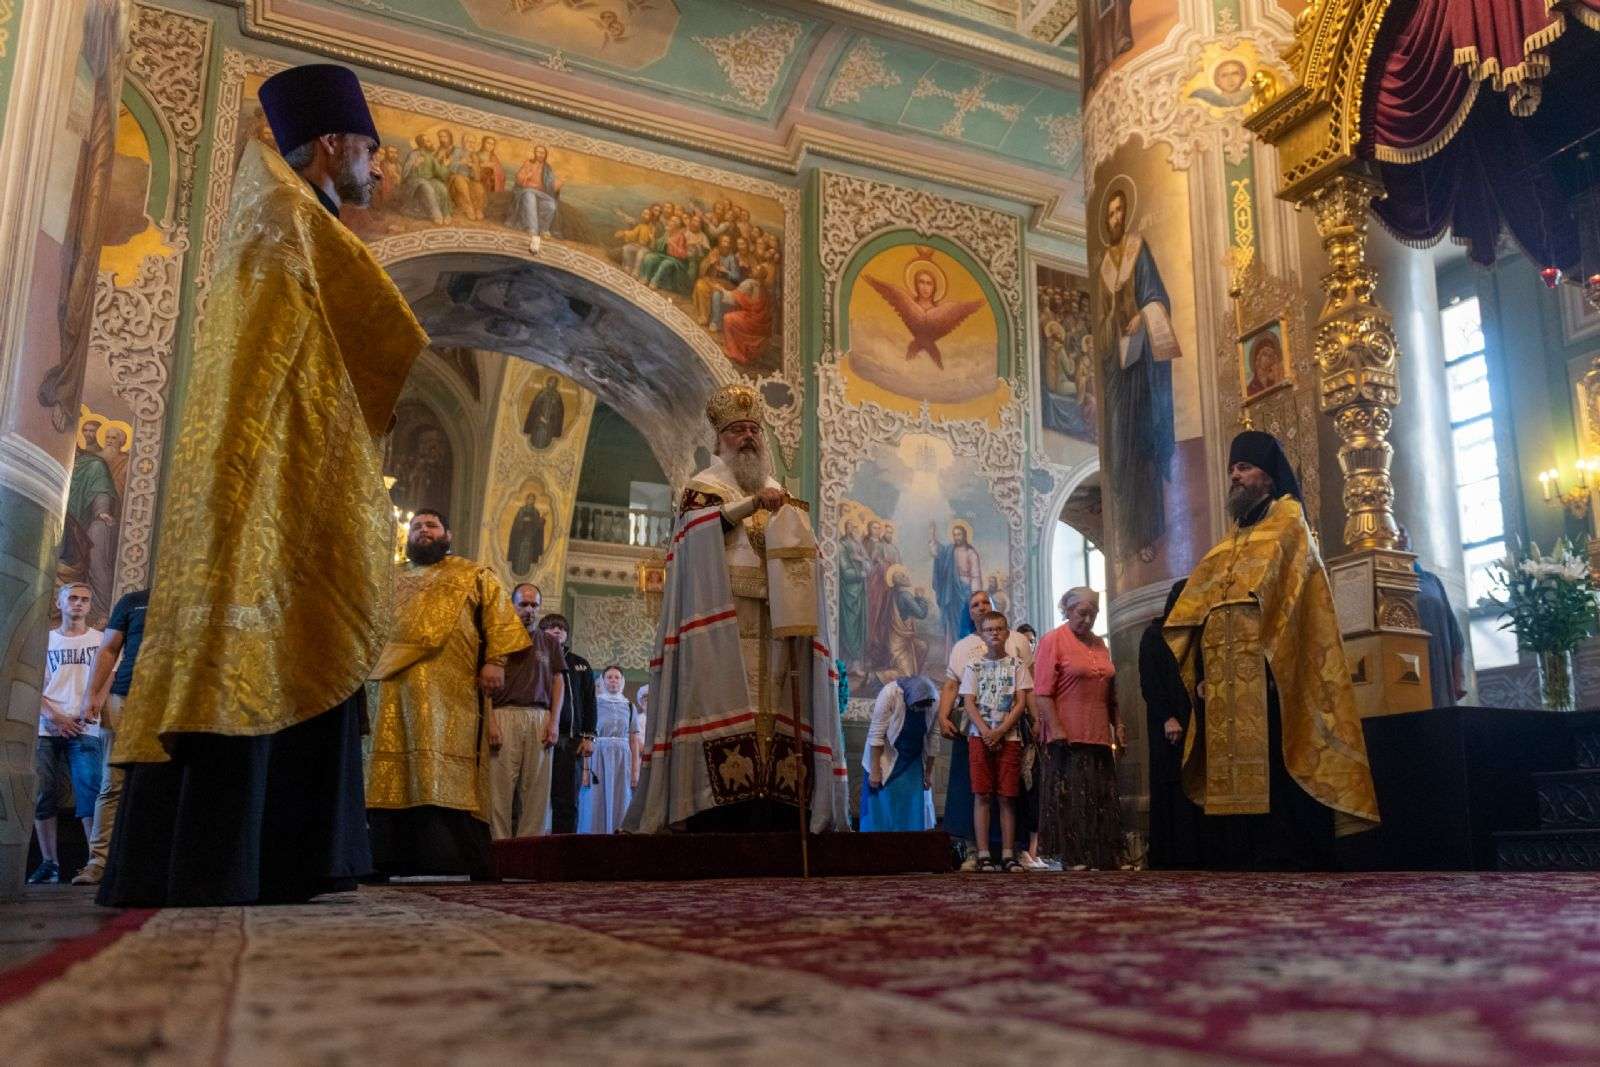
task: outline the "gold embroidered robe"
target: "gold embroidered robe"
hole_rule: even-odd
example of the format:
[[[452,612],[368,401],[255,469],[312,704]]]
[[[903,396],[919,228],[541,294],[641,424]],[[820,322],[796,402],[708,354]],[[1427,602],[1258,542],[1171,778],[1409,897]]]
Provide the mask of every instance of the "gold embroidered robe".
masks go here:
[[[487,731],[482,728],[482,700],[477,682],[480,662],[497,661],[532,644],[509,596],[491,569],[453,555],[437,564],[420,567],[408,564],[395,577],[393,630],[372,677],[380,682],[366,793],[367,808],[399,809],[428,805],[467,811],[480,820],[489,820]]]
[[[392,573],[393,518],[381,471],[381,445],[401,387],[427,339],[402,295],[359,239],[322,206],[308,185],[274,152],[252,141],[240,166],[173,448],[145,638],[113,755],[117,762],[165,762],[169,735],[188,731],[247,736],[272,734],[333,708],[356,693],[376,661],[385,638]]]
[[[1289,772],[1311,797],[1335,812],[1335,833],[1346,834],[1370,828],[1379,821],[1375,792],[1329,583],[1299,502],[1287,494],[1272,503],[1263,519],[1250,527],[1237,528],[1200,561],[1165,624],[1164,635],[1178,663],[1191,697],[1196,694],[1197,656],[1204,654],[1204,730],[1188,732],[1183,758],[1183,781],[1189,795],[1211,815],[1259,814],[1269,811],[1268,695],[1266,670],[1269,666],[1278,691],[1284,760]]]

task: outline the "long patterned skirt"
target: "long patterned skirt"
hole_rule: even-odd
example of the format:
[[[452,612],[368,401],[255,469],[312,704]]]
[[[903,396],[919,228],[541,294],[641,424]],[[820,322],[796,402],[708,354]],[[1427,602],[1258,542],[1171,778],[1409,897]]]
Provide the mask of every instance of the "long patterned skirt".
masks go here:
[[[1060,860],[1064,868],[1117,869],[1123,862],[1121,815],[1114,758],[1109,746],[1058,742],[1046,746],[1041,807],[1041,852]]]

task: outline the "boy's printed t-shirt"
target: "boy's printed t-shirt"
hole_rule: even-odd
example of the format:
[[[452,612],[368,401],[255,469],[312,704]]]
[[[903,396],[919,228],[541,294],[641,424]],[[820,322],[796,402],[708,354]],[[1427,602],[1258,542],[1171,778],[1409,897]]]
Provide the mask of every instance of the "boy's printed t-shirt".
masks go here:
[[[1011,712],[1018,691],[1032,689],[1031,671],[1021,659],[1010,655],[997,659],[982,658],[968,665],[965,670],[959,692],[961,696],[975,696],[980,716],[991,729],[998,727]],[[1005,741],[1021,741],[1020,718],[1005,737]],[[978,736],[978,728],[968,720],[968,736]]]

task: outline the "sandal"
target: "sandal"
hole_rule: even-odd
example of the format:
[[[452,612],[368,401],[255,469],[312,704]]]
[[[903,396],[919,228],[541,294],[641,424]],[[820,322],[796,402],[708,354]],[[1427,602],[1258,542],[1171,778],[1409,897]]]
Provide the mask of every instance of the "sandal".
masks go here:
[[[1002,867],[989,857],[980,857],[978,860],[974,870],[981,873],[992,873],[1000,871]]]
[[[1011,858],[1005,860],[1001,868],[1006,873],[1025,873],[1027,869],[1017,858]]]

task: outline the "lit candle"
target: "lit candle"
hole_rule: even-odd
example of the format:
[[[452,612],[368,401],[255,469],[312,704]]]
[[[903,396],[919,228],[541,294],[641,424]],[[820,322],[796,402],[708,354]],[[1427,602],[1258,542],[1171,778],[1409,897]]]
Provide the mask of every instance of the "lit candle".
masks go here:
[[[1551,471],[1543,471],[1539,473],[1538,478],[1541,484],[1542,498],[1546,501],[1552,500],[1552,492],[1550,483],[1551,479]]]

